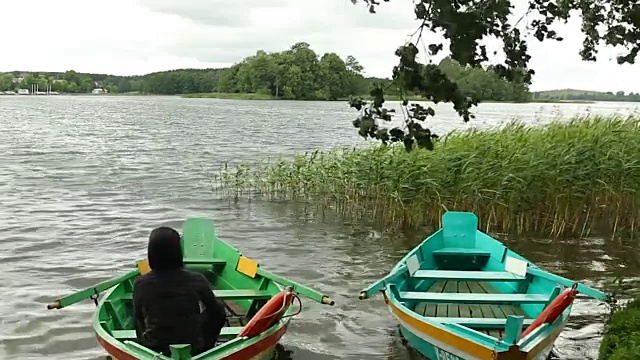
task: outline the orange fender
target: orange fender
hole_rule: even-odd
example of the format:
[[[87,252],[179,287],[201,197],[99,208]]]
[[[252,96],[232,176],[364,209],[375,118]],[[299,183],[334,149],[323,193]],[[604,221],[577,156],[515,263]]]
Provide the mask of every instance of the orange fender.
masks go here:
[[[239,334],[238,337],[243,337],[245,336],[250,338],[258,335],[270,328],[280,320],[287,309],[292,303],[294,297],[293,288],[288,287],[270,299],[251,319],[245,326]]]
[[[526,330],[522,332],[520,339],[522,339],[527,335],[543,324],[551,324],[561,315],[564,310],[572,304],[577,294],[577,284],[575,282],[571,288],[566,289],[555,298],[532,323]]]

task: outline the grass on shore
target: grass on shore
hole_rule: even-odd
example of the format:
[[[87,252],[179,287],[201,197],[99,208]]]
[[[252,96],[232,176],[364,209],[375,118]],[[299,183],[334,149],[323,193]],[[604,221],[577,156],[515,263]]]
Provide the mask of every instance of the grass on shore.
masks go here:
[[[279,100],[281,99],[268,94],[248,93],[193,93],[191,94],[185,94],[180,96],[184,98],[209,98],[222,99],[245,100]],[[595,103],[592,101],[571,101],[549,100],[532,100],[533,103]],[[391,95],[385,95],[385,101],[399,101],[401,100],[399,96]],[[412,101],[424,101],[424,99],[418,96],[411,96],[406,99]],[[488,101],[482,101],[485,103],[514,103],[512,102]],[[343,99],[338,99],[335,101],[346,101],[349,99],[345,98]],[[363,97],[367,97],[364,94]]]
[[[623,308],[614,313],[612,317],[608,321],[599,352],[599,360],[631,360],[640,358],[640,298],[636,298],[630,302]]]
[[[236,168],[224,170],[216,179],[220,188],[228,197],[258,196],[274,199],[305,201],[324,210],[336,211],[348,221],[372,221],[380,226],[396,228],[439,227],[441,214],[446,210],[473,211],[481,218],[483,230],[557,236],[585,236],[592,231],[614,234],[636,230],[640,216],[640,118],[594,116],[565,122],[556,121],[544,127],[532,127],[515,122],[493,131],[469,131],[453,133],[441,139],[434,151],[416,150],[407,154],[401,146],[379,146],[363,149],[338,149],[301,154],[292,159],[282,159],[253,166],[242,164]]]

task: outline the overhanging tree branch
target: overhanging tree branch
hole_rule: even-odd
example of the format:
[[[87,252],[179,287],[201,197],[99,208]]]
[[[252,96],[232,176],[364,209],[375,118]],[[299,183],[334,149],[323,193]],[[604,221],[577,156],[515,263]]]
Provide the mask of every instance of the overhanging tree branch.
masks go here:
[[[581,15],[581,27],[584,37],[580,57],[586,61],[596,61],[599,44],[621,48],[623,53],[617,57],[618,64],[634,64],[640,50],[640,0],[528,0],[526,13],[511,25],[508,18],[513,12],[514,0],[414,0],[414,12],[421,25],[406,44],[398,48],[395,53],[399,58],[399,64],[393,68],[393,81],[401,94],[416,94],[433,103],[450,102],[465,122],[474,117],[469,110],[479,102],[476,97],[463,95],[455,82],[451,81],[436,64],[420,64],[415,58],[419,52],[417,46],[425,29],[442,34],[449,42],[450,57],[463,66],[479,67],[489,60],[486,46],[479,43],[485,38],[494,37],[501,40],[505,60],[491,68],[500,78],[529,85],[535,72],[528,67],[530,58],[527,41],[522,38],[531,35],[541,42],[550,39],[558,41],[563,40],[552,27],[558,22],[567,22],[573,10]],[[359,98],[350,100],[350,105],[362,113],[353,123],[363,137],[377,139],[384,143],[403,142],[409,152],[415,145],[432,150],[435,137],[423,124],[428,117],[435,115],[435,109],[414,104],[407,110],[408,115],[404,126],[391,129],[380,127],[380,122],[391,122],[391,110],[384,108],[384,89],[378,86],[372,89],[370,102]],[[367,5],[369,12],[373,14],[381,2],[374,0],[360,0]],[[428,44],[430,55],[435,55],[445,47],[443,43]],[[403,99],[402,106],[408,106],[408,101]],[[524,22],[524,34],[519,27]],[[350,0],[355,4],[358,0]]]

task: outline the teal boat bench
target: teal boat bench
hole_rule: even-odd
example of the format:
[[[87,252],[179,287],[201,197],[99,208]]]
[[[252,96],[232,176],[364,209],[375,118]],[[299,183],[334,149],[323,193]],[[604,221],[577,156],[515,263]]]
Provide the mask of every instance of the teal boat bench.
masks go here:
[[[550,299],[549,295],[535,294],[499,294],[501,293],[491,294],[440,293],[424,292],[407,292],[399,291],[399,299],[402,301],[416,301],[428,303],[444,303],[467,304],[491,304],[495,305],[504,304],[546,304]]]
[[[130,340],[136,340],[137,338],[135,330],[114,330],[110,333],[114,338],[121,341]],[[223,337],[235,337],[242,331],[243,327],[223,327],[220,336]]]
[[[489,329],[504,328],[507,322],[507,318],[481,318],[447,317],[425,317],[427,320],[444,324],[457,324],[465,326],[476,329]],[[533,323],[534,319],[524,319],[523,323],[525,327]]]
[[[223,300],[250,300],[254,299],[263,300],[269,299],[273,296],[268,291],[250,290],[213,290],[214,294],[218,299]],[[130,293],[121,297],[121,299],[128,300],[132,300],[133,295]]]
[[[473,248],[443,248],[436,250],[432,251],[432,254],[437,257],[438,256],[470,256],[489,257],[491,256],[491,252],[479,249]]]
[[[491,252],[475,248],[457,248],[449,247],[436,250],[431,252],[438,267],[444,270],[479,270],[485,266],[491,256]]]
[[[413,278],[427,280],[444,280],[467,281],[485,281],[489,282],[493,281],[500,282],[512,282],[523,281],[527,278],[508,272],[478,271],[467,271],[445,270],[417,270],[411,277]]]

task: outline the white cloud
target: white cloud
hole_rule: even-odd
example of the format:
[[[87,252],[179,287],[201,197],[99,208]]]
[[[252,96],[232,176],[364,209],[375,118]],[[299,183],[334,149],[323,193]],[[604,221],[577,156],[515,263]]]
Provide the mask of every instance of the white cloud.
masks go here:
[[[308,42],[318,53],[335,52],[342,56],[353,55],[363,64],[368,75],[388,76],[398,60],[392,53],[417,27],[410,0],[393,0],[380,6],[376,15],[370,15],[363,4],[353,5],[350,0],[271,0],[265,4],[265,0],[186,0],[121,0],[99,1],[61,0],[0,1],[0,12],[3,16],[3,30],[0,35],[4,50],[0,56],[0,71],[22,70],[57,71],[69,70],[130,75],[185,67],[221,67],[236,62],[260,49],[271,51],[283,50],[300,41]],[[597,63],[582,63],[578,54],[582,39],[577,20],[558,28],[565,41],[559,43],[530,40],[531,64],[537,73],[534,79],[533,89],[572,88],[617,91],[640,91],[640,70],[638,65],[618,66],[615,61],[615,51],[609,49]]]

